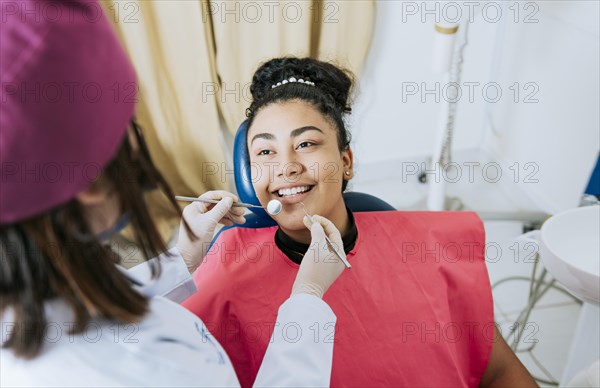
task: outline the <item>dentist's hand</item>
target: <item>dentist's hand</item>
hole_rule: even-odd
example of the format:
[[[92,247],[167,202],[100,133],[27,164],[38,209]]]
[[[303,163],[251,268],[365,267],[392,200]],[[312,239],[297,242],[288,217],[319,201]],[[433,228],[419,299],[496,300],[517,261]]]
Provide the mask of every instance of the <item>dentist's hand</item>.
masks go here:
[[[311,230],[312,242],[302,261],[292,289],[292,294],[303,293],[307,293],[322,298],[325,293],[334,281],[338,278],[345,268],[344,264],[336,255],[325,239],[325,235],[329,238],[340,254],[345,256],[342,239],[340,233],[331,221],[323,217],[316,215],[312,215],[313,223],[305,216],[302,222]]]
[[[240,207],[232,207],[233,201],[239,201],[238,197],[233,194],[226,191],[209,191],[198,197],[205,199],[220,200],[218,204],[213,204],[201,202],[193,202],[186,206],[183,211],[183,218],[180,225],[177,247],[185,262],[191,274],[199,267],[203,258],[206,254],[212,240],[216,226],[220,223],[224,225],[229,226],[234,223],[241,224],[245,223],[244,212],[244,208]],[[196,237],[190,236],[187,232],[183,220],[185,220]]]

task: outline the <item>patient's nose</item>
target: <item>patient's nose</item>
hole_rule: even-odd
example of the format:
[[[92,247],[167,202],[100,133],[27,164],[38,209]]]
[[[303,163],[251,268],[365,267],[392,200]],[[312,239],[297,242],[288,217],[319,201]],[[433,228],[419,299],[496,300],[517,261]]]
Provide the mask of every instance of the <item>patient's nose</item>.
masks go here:
[[[279,176],[284,178],[292,178],[298,175],[303,172],[303,167],[300,163],[293,161],[283,162],[282,164],[279,171]]]

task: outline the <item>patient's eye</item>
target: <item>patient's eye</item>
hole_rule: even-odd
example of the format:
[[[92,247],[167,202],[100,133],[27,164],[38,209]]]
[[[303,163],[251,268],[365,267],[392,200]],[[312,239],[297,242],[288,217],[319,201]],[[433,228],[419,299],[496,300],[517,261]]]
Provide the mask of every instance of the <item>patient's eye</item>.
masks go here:
[[[262,150],[258,152],[259,157],[260,156],[273,154],[272,153],[272,151],[270,150]]]
[[[305,142],[301,142],[297,147],[297,149],[300,149],[310,147],[315,145],[315,143],[308,141],[303,141]]]

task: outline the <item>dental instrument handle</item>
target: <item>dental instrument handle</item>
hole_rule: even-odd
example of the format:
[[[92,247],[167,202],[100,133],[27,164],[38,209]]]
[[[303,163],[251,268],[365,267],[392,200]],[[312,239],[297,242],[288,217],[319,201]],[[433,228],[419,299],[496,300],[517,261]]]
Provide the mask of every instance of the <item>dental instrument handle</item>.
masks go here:
[[[181,201],[194,202],[198,201],[199,202],[210,203],[215,204],[220,202],[219,200],[215,200],[199,198],[195,197],[177,196],[176,195],[175,199]],[[232,206],[235,207],[258,208],[264,208],[261,206],[239,202],[234,202]]]
[[[351,268],[351,264],[347,261],[347,259],[340,254],[330,239],[325,235],[326,242],[327,242],[329,247],[333,250],[336,255],[343,263],[346,267],[346,268],[350,269]],[[307,216],[311,223],[313,223],[314,222],[311,215],[309,215],[303,202],[300,202],[301,205],[306,216]]]
[[[340,254],[335,247],[331,240],[326,236],[325,237],[325,238],[327,242],[338,258],[342,261],[345,266],[349,269],[351,268],[351,265],[344,256],[340,255]]]

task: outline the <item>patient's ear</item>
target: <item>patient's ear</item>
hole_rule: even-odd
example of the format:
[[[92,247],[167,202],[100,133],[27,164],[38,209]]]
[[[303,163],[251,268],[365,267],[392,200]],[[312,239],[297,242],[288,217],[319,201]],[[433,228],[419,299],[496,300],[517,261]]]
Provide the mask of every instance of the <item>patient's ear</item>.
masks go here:
[[[353,167],[353,154],[351,149],[348,145],[345,150],[341,153],[343,165],[343,179],[348,180],[352,179],[352,178],[354,174]]]

